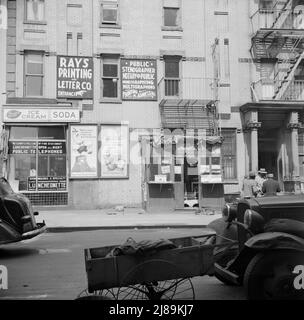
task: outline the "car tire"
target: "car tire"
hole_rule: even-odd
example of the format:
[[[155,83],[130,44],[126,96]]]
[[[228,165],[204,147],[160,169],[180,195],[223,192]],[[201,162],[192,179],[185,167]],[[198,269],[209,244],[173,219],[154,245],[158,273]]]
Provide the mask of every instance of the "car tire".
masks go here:
[[[248,300],[304,300],[304,290],[295,290],[293,283],[295,276],[292,272],[296,265],[303,265],[304,261],[304,257],[303,253],[291,250],[272,250],[274,251],[269,251],[255,255],[248,265],[245,272],[243,281]]]

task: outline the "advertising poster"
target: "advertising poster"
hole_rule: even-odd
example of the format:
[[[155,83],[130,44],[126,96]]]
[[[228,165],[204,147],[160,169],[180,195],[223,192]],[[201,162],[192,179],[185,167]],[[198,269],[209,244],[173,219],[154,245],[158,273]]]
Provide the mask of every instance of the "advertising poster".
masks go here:
[[[157,65],[156,60],[130,59],[121,59],[121,76],[122,98],[124,100],[148,100],[152,101],[157,100]]]
[[[83,57],[61,56],[57,56],[57,98],[84,99],[93,99],[93,81],[94,77],[93,68],[93,57]]]
[[[129,147],[129,127],[126,125],[102,125],[101,128],[101,178],[128,178]]]
[[[70,167],[70,174],[71,178],[93,178],[97,177],[97,125],[74,125],[70,127]]]

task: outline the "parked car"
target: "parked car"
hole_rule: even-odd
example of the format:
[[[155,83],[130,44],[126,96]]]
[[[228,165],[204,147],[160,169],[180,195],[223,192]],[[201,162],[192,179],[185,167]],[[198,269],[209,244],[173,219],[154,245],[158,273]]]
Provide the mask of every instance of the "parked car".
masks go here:
[[[25,196],[23,194],[15,193],[6,179],[2,177],[0,180],[0,245],[24,240],[33,238],[45,231],[46,227],[44,221],[41,223],[36,223],[35,217],[40,213],[34,212],[30,200]]]
[[[296,290],[294,283],[296,275],[292,272],[297,265],[304,265],[304,195],[284,195],[280,196],[240,199],[232,203],[227,203],[223,209],[223,217],[208,225],[217,232],[216,243],[221,246],[214,252],[215,262],[215,275],[218,279],[227,284],[244,285],[248,299],[272,300],[277,299],[304,299],[304,290]]]

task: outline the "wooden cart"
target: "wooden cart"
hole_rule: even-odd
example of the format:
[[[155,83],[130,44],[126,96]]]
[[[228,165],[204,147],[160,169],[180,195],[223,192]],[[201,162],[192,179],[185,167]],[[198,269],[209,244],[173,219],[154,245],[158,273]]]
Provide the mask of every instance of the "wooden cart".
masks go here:
[[[88,288],[80,294],[78,298],[85,299],[100,297],[104,299],[135,300],[158,300],[163,299],[167,300],[176,299],[194,299],[194,289],[190,278],[193,277],[207,275],[212,275],[214,271],[213,251],[215,246],[210,243],[215,234],[206,230],[205,234],[200,236],[169,239],[175,244],[176,248],[159,251],[149,255],[134,255],[108,256],[106,255],[118,246],[110,246],[97,248],[85,249],[85,262],[88,284]]]

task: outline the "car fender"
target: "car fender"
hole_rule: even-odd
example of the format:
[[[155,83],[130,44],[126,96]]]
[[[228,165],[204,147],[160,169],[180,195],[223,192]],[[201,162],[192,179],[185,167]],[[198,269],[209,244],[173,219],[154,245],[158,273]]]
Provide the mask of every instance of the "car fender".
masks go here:
[[[21,234],[19,233],[13,228],[2,220],[0,220],[0,245],[8,243],[20,241],[21,239]]]
[[[286,233],[280,232],[266,232],[254,236],[247,240],[245,244],[246,247],[252,249],[256,251],[260,251],[276,249],[289,249],[303,251],[304,253],[304,239],[297,236]]]

